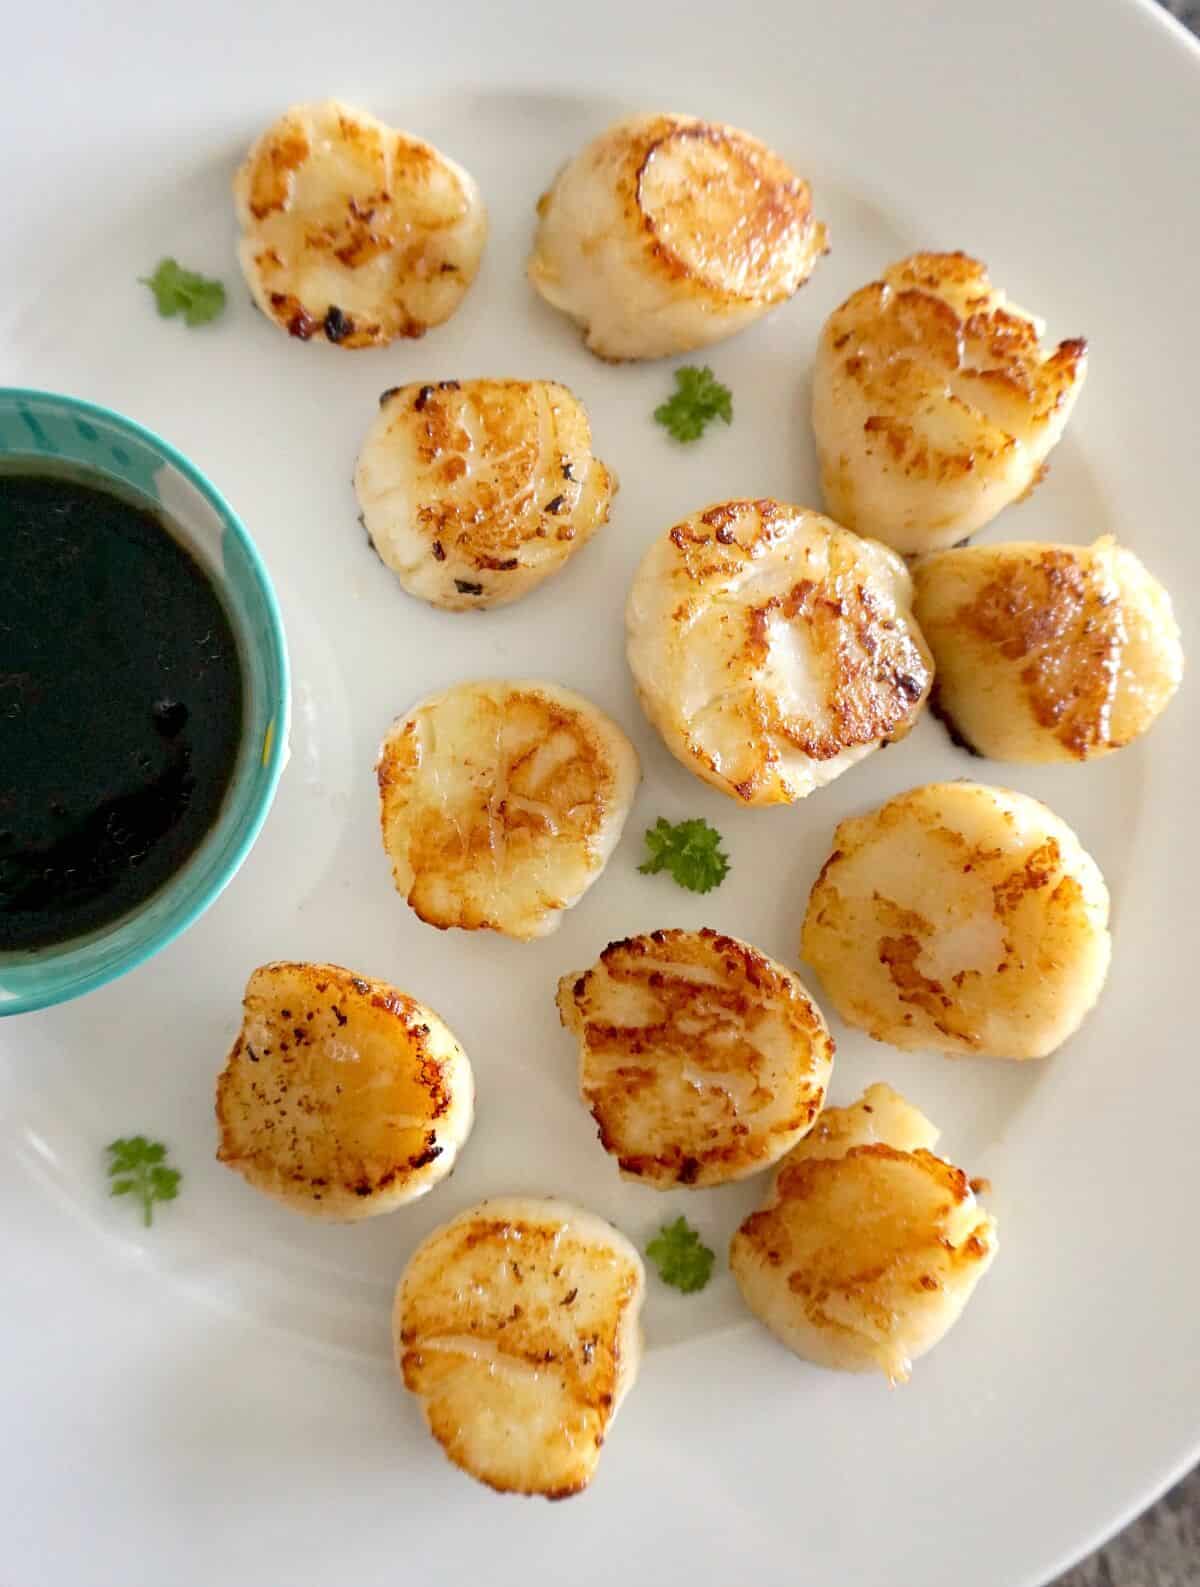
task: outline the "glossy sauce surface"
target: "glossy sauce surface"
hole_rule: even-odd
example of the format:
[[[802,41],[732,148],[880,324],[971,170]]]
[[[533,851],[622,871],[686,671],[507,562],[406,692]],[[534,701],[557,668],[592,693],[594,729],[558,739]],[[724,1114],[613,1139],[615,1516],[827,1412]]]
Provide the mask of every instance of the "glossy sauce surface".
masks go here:
[[[72,475],[0,472],[0,952],[64,942],[113,922],[155,893],[192,853],[217,817],[233,771],[243,718],[243,682],[234,634],[220,598],[205,572],[157,514]]]

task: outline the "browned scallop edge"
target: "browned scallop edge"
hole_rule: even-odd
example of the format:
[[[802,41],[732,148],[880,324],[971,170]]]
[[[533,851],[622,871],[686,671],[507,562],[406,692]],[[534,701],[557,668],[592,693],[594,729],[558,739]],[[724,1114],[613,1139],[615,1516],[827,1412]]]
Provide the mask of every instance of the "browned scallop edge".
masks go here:
[[[944,701],[935,672],[934,680],[928,699],[928,705],[931,713],[944,729],[952,745],[974,758],[979,759],[985,758],[982,751],[976,748],[961,730],[948,706]]]
[[[307,342],[320,332],[329,343],[351,350],[384,345],[395,339],[420,339],[426,332],[429,326],[405,313],[390,331],[385,331],[377,321],[354,319],[335,304],[328,304],[323,313],[311,311],[295,294],[272,291],[267,294],[271,317],[294,339]]]
[[[719,954],[738,959],[749,982],[756,989],[778,988],[786,982],[789,990],[793,989],[792,979],[773,964],[769,958],[751,945],[723,934],[712,928],[705,927],[695,931],[682,928],[668,928],[610,942],[600,954],[600,962],[606,962],[622,953],[644,958],[652,952],[651,943],[655,948],[667,946],[676,939],[698,937]],[[573,989],[577,997],[581,995],[590,970],[576,981]]]

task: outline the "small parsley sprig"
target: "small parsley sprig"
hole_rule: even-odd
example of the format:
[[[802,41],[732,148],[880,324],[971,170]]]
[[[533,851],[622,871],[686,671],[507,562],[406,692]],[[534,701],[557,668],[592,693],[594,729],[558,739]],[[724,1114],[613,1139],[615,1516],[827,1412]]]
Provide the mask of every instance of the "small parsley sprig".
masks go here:
[[[687,820],[672,824],[660,817],[653,828],[647,829],[644,835],[649,857],[637,868],[644,874],[655,874],[666,869],[680,886],[697,893],[707,893],[722,883],[730,868],[729,858],[721,848],[721,835],[703,818]]]
[[[646,1253],[656,1265],[662,1282],[685,1293],[692,1293],[703,1289],[711,1277],[714,1261],[714,1252],[702,1243],[698,1234],[681,1215],[672,1224],[664,1225],[646,1247]]]
[[[153,275],[138,279],[153,291],[159,316],[170,317],[182,313],[189,327],[199,326],[216,318],[224,309],[226,298],[225,288],[222,282],[185,269],[173,258],[164,258],[159,263]]]
[[[142,1204],[144,1226],[151,1227],[154,1203],[175,1200],[182,1175],[179,1171],[166,1165],[166,1146],[139,1136],[115,1140],[105,1149],[110,1157],[107,1170],[111,1183],[110,1196],[135,1195]]]
[[[730,390],[716,379],[710,367],[684,366],[675,371],[676,390],[670,398],[654,410],[654,419],[682,443],[700,439],[709,423],[718,418],[726,424],[732,423],[732,396]]]

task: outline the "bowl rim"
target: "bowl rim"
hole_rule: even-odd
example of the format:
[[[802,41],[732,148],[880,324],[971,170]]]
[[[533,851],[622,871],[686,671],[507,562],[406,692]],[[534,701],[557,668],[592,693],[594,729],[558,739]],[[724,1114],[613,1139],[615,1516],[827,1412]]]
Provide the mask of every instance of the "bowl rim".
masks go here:
[[[101,419],[127,432],[155,451],[201,493],[235,535],[263,599],[267,619],[266,628],[279,678],[279,698],[272,731],[263,759],[264,777],[240,836],[223,863],[196,891],[186,911],[112,962],[63,985],[7,995],[0,1001],[0,1018],[50,1007],[74,1000],[134,970],[175,941],[203,915],[239,871],[258,838],[273,803],[288,752],[292,690],[290,660],[281,610],[269,570],[250,532],[218,487],[181,451],[155,431],[120,412],[90,400],[47,389],[0,385],[0,399],[60,405],[84,416]],[[151,898],[174,886],[188,862]],[[121,920],[137,918],[137,909]]]

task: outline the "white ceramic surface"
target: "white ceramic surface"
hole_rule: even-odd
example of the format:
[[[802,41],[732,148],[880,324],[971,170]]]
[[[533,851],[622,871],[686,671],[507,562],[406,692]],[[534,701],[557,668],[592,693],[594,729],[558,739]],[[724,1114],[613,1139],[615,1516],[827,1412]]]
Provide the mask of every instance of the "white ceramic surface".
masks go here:
[[[284,610],[294,667],[292,761],[262,839],[225,896],[154,962],[81,1002],[0,1026],[0,1582],[5,1587],[386,1584],[696,1582],[1020,1587],[1043,1580],[1154,1496],[1200,1446],[1199,1284],[1190,1215],[1200,1195],[1200,1078],[1185,995],[1200,932],[1192,896],[1197,727],[1191,685],[1147,743],[1089,768],[1005,768],[965,759],[927,718],[911,737],[792,810],[741,812],[676,766],[640,718],[622,657],[621,606],[646,541],[692,507],[735,493],[817,501],[806,387],[816,333],[827,311],[892,258],[917,246],[969,248],[1057,336],[1087,334],[1094,350],[1087,389],[1046,484],[986,537],[1084,540],[1116,531],[1174,591],[1194,659],[1200,559],[1192,520],[1199,213],[1190,201],[1200,129],[1200,56],[1164,17],[1129,0],[761,5],[751,12],[694,0],[685,13],[614,0],[598,12],[470,0],[441,12],[376,3],[143,6],[112,0],[6,16],[0,177],[8,218],[0,277],[0,375],[109,403],[171,436],[225,491],[267,556]],[[1049,800],[1101,861],[1114,895],[1116,965],[1099,1013],[1054,1060],[1022,1067],[896,1054],[839,1028],[834,1100],[887,1077],[942,1124],[947,1153],[992,1181],[1003,1249],[961,1323],[902,1390],[801,1365],[744,1317],[722,1256],[759,1185],[664,1197],[620,1183],[574,1093],[574,1054],[553,1007],[554,982],[617,936],[660,926],[714,924],[793,962],[806,893],[837,820],[918,781],[959,774],[1006,782]],[[698,1298],[650,1287],[647,1358],[588,1493],[564,1505],[497,1499],[451,1469],[388,1364],[388,1297],[407,1255],[426,1230],[485,1193],[563,1193],[610,1217],[638,1242],[683,1210],[720,1250],[722,1272]],[[679,449],[649,419],[673,366],[605,367],[528,291],[521,271],[537,196],[561,159],[618,112],[678,108],[748,126],[810,177],[834,250],[792,305],[704,357],[734,390],[735,424]],[[472,674],[546,675],[593,697],[635,736],[646,780],[615,860],[557,935],[532,946],[425,929],[393,893],[377,834],[372,758],[389,719],[425,692]],[[393,980],[439,1009],[472,1054],[480,1092],[477,1130],[451,1181],[416,1206],[357,1228],[314,1227],[258,1198],[213,1161],[212,1088],[252,965],[276,956],[325,957]],[[250,138],[288,102],[334,93],[439,143],[481,181],[493,225],[483,269],[459,316],[422,342],[361,354],[290,342],[254,313],[236,271],[229,174]],[[611,522],[564,572],[518,606],[478,617],[438,614],[404,596],[365,545],[349,483],[357,443],[387,385],[481,374],[558,377],[590,408],[597,450],[623,482]],[[637,873],[641,831],[659,815],[706,814],[726,835],[733,873],[705,900]],[[102,1144],[137,1129],[169,1140],[186,1182],[147,1235],[103,1186]],[[202,332],[158,319],[138,278],[164,253],[226,278],[230,311]]]

